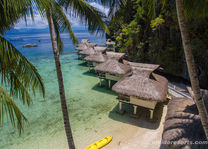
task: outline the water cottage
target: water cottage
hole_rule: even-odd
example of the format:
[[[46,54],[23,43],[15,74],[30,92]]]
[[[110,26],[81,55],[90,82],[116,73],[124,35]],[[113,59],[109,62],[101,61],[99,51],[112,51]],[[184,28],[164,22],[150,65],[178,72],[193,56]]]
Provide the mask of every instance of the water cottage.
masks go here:
[[[100,84],[101,84],[101,80],[104,79],[108,81],[109,83],[109,88],[111,85],[111,81],[116,81],[120,80],[123,76],[131,71],[131,70],[130,66],[124,64],[120,62],[119,63],[118,57],[114,58],[112,57],[108,57],[108,58],[108,60],[103,63],[100,64],[95,67],[94,69],[97,73],[98,76],[100,80]],[[108,53],[107,55],[108,56]]]
[[[110,51],[114,51],[115,49],[115,41],[114,43],[111,39],[107,39],[107,41],[105,43],[107,47],[107,50]]]
[[[154,118],[153,117],[153,114],[155,107],[158,102],[162,102],[166,100],[167,93],[168,89],[168,80],[165,78],[152,72],[157,68],[160,66],[156,65],[147,64],[135,63],[128,63],[130,64],[132,69],[132,73],[128,75],[127,75],[117,82],[112,88],[112,90],[118,93],[119,107],[119,112],[122,112],[122,104],[123,102],[127,103],[132,104],[134,108],[134,113],[132,114],[136,115],[137,111],[137,107],[139,106],[147,108],[150,110],[150,119]]]
[[[108,59],[107,55],[102,54],[102,52],[95,52],[95,54],[90,55],[84,58],[84,60],[88,62],[89,71],[90,70],[92,69],[99,64],[104,62]]]

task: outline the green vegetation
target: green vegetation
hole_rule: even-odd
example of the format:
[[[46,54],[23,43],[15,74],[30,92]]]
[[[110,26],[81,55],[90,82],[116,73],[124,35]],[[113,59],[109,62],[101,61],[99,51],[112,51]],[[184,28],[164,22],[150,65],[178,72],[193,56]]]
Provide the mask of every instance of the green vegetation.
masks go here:
[[[194,45],[199,42],[193,43],[198,35],[196,34],[200,34],[206,33],[206,29],[202,31],[200,26],[205,26],[208,24],[202,20],[207,20],[208,15],[207,11],[208,5],[208,1],[204,0],[195,1],[185,0],[172,0],[168,1],[164,0],[160,1],[155,0],[147,1],[141,0],[137,1],[138,6],[138,10],[139,14],[137,12],[134,18],[131,22],[126,25],[130,27],[130,31],[126,32],[126,28],[122,27],[118,33],[118,35],[125,33],[125,40],[121,40],[121,38],[116,38],[118,45],[127,51],[134,51],[126,53],[129,55],[129,60],[135,61],[144,62],[158,63],[162,65],[167,73],[171,73],[175,75],[180,75],[184,77],[184,72],[188,71],[189,76],[191,84],[193,91],[194,100],[196,104],[207,139],[208,139],[208,128],[207,113],[204,104],[204,100],[200,92],[200,88],[199,79],[204,81],[201,81],[201,86],[203,82],[207,88],[207,68],[201,69],[201,65],[197,63],[197,66],[195,63],[195,58],[199,63],[204,54],[205,48],[200,54],[196,55],[191,54],[197,50],[199,54],[198,48],[194,49],[198,46],[202,47],[202,45],[207,43],[200,42],[200,45]],[[145,45],[143,46],[136,46],[136,50],[134,49],[127,49],[130,48],[128,43],[135,44],[132,41],[133,38],[128,35],[133,35],[132,32],[131,23],[135,21],[139,24],[136,27],[141,30],[138,34],[134,34],[136,39],[138,35],[143,35],[141,39],[136,42],[136,45]],[[178,58],[176,62],[171,58]],[[202,72],[206,75],[204,76],[199,74]],[[185,58],[186,66],[183,61],[184,57]],[[183,47],[184,55],[181,52]],[[145,24],[143,29],[142,29],[142,24]],[[197,28],[199,30],[192,31]],[[135,56],[132,55],[138,55],[138,58]],[[202,40],[196,39],[203,42],[202,38]],[[143,13],[141,18],[141,12]],[[151,33],[149,30],[151,27]],[[137,19],[139,15],[139,20]],[[192,26],[194,28],[191,30]],[[116,19],[111,20],[115,21]]]
[[[61,0],[57,1],[53,0],[19,0],[13,1],[7,0],[3,0],[0,4],[0,63],[1,79],[2,84],[0,85],[0,122],[2,126],[4,122],[4,115],[10,118],[11,122],[15,126],[16,122],[20,132],[23,128],[23,122],[27,120],[16,105],[12,97],[13,96],[21,99],[23,103],[27,103],[29,105],[31,101],[29,91],[32,90],[35,95],[35,89],[40,88],[44,96],[45,92],[42,80],[35,67],[10,43],[2,36],[5,31],[10,29],[19,18],[26,17],[29,13],[33,19],[33,11],[38,11],[42,17],[46,17],[48,21],[52,44],[53,51],[56,67],[58,81],[59,87],[60,99],[61,103],[64,123],[69,149],[74,149],[75,145],[73,139],[70,125],[69,120],[67,104],[66,100],[62,74],[60,61],[59,56],[63,48],[63,44],[60,35],[63,31],[68,31],[70,38],[74,44],[77,42],[77,39],[73,32],[70,22],[67,17],[62,8],[70,9],[70,14],[76,17],[80,17],[84,23],[86,23],[89,27],[89,31],[93,32],[102,30],[108,33],[108,29],[104,22],[103,22],[101,18],[104,15],[86,2],[82,0],[71,1],[65,0]],[[9,91],[5,90],[1,85],[6,86]]]
[[[188,79],[188,74],[183,50],[182,46],[180,29],[179,29],[176,11],[175,0],[166,1],[166,5],[163,6],[159,1],[155,5],[155,10],[157,11],[151,13],[149,7],[150,3],[146,4],[143,0],[129,0],[126,7],[122,7],[116,12],[111,21],[109,25],[110,32],[111,38],[116,40],[117,49],[121,52],[127,52],[129,60],[139,62],[158,63],[164,68],[165,72],[174,75],[183,77]],[[208,66],[207,68],[208,60],[205,58],[208,56],[206,40],[207,38],[207,29],[206,27],[208,24],[205,18],[198,17],[187,20],[188,28],[190,32],[192,48],[198,71],[199,78],[201,86],[207,88],[208,82],[207,76],[208,74]],[[194,15],[194,11],[190,9]],[[185,13],[187,16],[188,14],[186,11]],[[190,5],[188,2],[186,5]]]
[[[0,125],[3,126],[5,117],[9,118],[13,126],[18,128],[20,134],[23,129],[23,123],[28,121],[24,115],[17,106],[14,99],[20,99],[23,104],[31,105],[31,94],[35,95],[38,88],[45,96],[45,90],[44,85],[40,76],[36,68],[8,41],[2,36],[4,32],[10,29],[18,19],[27,13],[27,9],[29,5],[29,2],[23,1],[15,0],[17,1],[7,1],[5,0],[0,2],[0,73],[1,77],[0,92]]]

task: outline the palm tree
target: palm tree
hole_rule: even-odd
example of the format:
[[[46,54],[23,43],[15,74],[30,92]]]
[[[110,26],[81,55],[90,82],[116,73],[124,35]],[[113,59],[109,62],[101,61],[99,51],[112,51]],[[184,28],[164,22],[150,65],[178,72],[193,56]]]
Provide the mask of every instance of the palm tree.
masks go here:
[[[200,89],[199,82],[196,70],[194,59],[191,48],[191,44],[189,34],[186,23],[186,20],[185,15],[187,18],[192,17],[204,17],[208,15],[207,11],[208,9],[208,1],[206,0],[197,0],[199,1],[193,0],[194,1],[188,0],[176,0],[176,5],[178,20],[179,26],[180,28],[183,45],[186,61],[188,68],[189,75],[194,95],[194,100],[197,106],[201,120],[207,139],[208,141],[208,117],[204,103],[200,93]],[[147,1],[145,0],[141,0],[141,1],[149,10],[148,9],[148,14],[149,18],[153,19],[155,16],[155,10],[157,2],[157,0],[151,0]],[[125,0],[111,0],[111,4],[116,2],[119,1],[119,3],[125,2]],[[105,4],[110,2],[107,0],[100,0]],[[165,5],[166,0],[161,0],[162,4]]]
[[[48,10],[47,13],[47,17],[49,25],[50,34],[51,38],[53,51],[55,63],[56,65],[56,69],[58,81],[60,97],[61,101],[62,112],[64,121],[66,136],[67,136],[68,144],[70,148],[71,149],[75,149],[75,146],[74,141],[72,135],[71,126],[70,126],[68,110],[66,100],[65,92],[64,88],[63,77],[61,69],[61,65],[59,57],[59,51],[57,42],[56,37],[57,39],[55,32],[54,18],[51,10]],[[74,40],[76,40],[75,38]]]
[[[103,29],[107,31],[107,27],[106,26],[101,19],[102,14],[89,5],[83,0],[69,1],[61,1],[58,3],[54,0],[39,0],[41,1],[33,0],[17,0],[12,2],[5,0],[2,4],[3,12],[7,12],[8,4],[12,10],[15,10],[13,15],[8,15],[11,13],[3,14],[3,16],[7,21],[6,25],[3,26],[2,30],[9,29],[20,17],[25,16],[29,14],[33,17],[33,8],[36,8],[42,16],[46,16],[48,20],[51,37],[54,56],[57,71],[57,75],[59,84],[59,89],[61,100],[62,110],[64,121],[67,138],[70,149],[75,148],[74,142],[72,136],[69,120],[68,112],[67,107],[65,96],[63,81],[60,62],[59,57],[59,52],[63,49],[63,44],[61,40],[60,33],[66,30],[70,32],[70,37],[73,41],[73,43],[77,43],[77,39],[72,31],[70,23],[67,18],[65,14],[63,13],[62,8],[60,4],[64,5],[67,9],[69,6],[76,16],[81,18],[85,20],[84,22],[89,25],[89,30],[92,31]],[[33,88],[39,84],[34,81]],[[13,49],[15,48],[7,42]],[[20,111],[17,115],[21,115]],[[29,94],[23,94],[26,96]],[[27,100],[28,104],[30,102]],[[18,111],[18,109],[15,110]],[[21,119],[23,118],[18,118]]]
[[[4,116],[9,117],[11,122],[13,126],[18,128],[20,134],[23,129],[23,123],[28,121],[24,115],[21,111],[17,106],[14,100],[18,98],[25,104],[26,102],[29,107],[31,102],[30,89],[35,96],[36,89],[39,89],[42,93],[44,97],[45,91],[44,85],[40,76],[37,70],[27,59],[27,58],[22,55],[11,43],[2,36],[6,30],[7,30],[27,11],[22,7],[17,5],[18,1],[12,1],[10,6],[7,1],[1,1],[0,6],[0,72],[1,76],[0,93],[0,125],[4,125]],[[23,4],[27,7],[27,2]],[[16,5],[17,8],[12,7]]]
[[[47,19],[48,19],[49,27],[51,38],[52,43],[53,51],[56,67],[60,95],[62,110],[64,120],[65,130],[69,147],[71,149],[75,149],[75,146],[74,141],[72,135],[71,126],[70,126],[68,110],[66,102],[65,92],[64,88],[63,79],[61,68],[61,64],[59,58],[59,52],[61,49],[57,47],[62,47],[60,42],[61,41],[59,33],[59,32],[61,28],[63,32],[66,28],[69,32],[70,33],[70,37],[73,41],[73,43],[77,43],[77,40],[71,28],[71,27],[70,23],[65,15],[62,10],[59,4],[64,5],[66,9],[69,7],[76,14],[85,20],[88,25],[90,30],[93,31],[97,30],[101,28],[105,30],[107,30],[106,26],[101,19],[100,14],[99,12],[82,0],[78,0],[74,1],[62,1],[58,4],[54,0],[51,4],[51,8],[46,11]],[[54,11],[51,10],[56,10]]]
[[[101,18],[102,14],[98,11],[82,0],[62,1],[62,0],[58,2],[54,0],[17,0],[13,2],[13,5],[10,1],[6,0],[2,8],[5,12],[9,3],[15,10],[19,10],[14,12],[15,14],[15,21],[10,21],[12,22],[7,24],[7,30],[19,17],[24,16],[31,14],[33,19],[33,8],[36,8],[43,17],[47,17],[48,20],[50,33],[51,37],[54,56],[56,66],[58,82],[59,84],[59,89],[63,115],[66,134],[68,142],[70,149],[74,149],[75,147],[74,142],[72,136],[71,129],[69,121],[68,111],[66,101],[64,88],[63,79],[59,57],[59,52],[63,49],[63,44],[61,40],[60,33],[67,30],[70,34],[70,38],[73,40],[73,44],[77,42],[77,39],[72,31],[70,23],[67,18],[63,11],[61,6],[65,6],[66,10],[69,7],[74,14],[82,19],[89,26],[89,30],[93,32],[102,29],[108,31],[107,27],[103,22]]]
[[[178,20],[179,26],[180,28],[183,45],[186,61],[190,78],[193,91],[194,95],[194,100],[197,106],[201,120],[203,127],[208,141],[208,117],[206,114],[206,108],[205,108],[203,100],[201,96],[199,82],[196,70],[196,68],[193,55],[192,52],[191,44],[188,30],[187,28],[184,8],[184,0],[176,0],[176,4]],[[204,0],[204,6],[208,5],[208,4],[207,0],[206,3]],[[197,6],[198,1],[196,4],[192,6]],[[204,9],[203,8],[202,6],[200,11]],[[195,9],[195,7],[192,7],[192,9]],[[188,3],[193,3],[189,1]],[[206,12],[206,8],[205,11],[203,12]]]

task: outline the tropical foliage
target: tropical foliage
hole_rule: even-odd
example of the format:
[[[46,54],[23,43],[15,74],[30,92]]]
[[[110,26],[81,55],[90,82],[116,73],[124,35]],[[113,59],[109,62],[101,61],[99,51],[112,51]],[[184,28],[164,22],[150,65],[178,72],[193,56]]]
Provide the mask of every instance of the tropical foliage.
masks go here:
[[[22,55],[11,43],[2,36],[4,32],[10,29],[19,18],[28,13],[27,7],[29,3],[25,1],[21,1],[21,5],[19,5],[20,1],[19,0],[15,1],[7,1],[5,0],[0,2],[0,63],[0,72],[1,76],[0,95],[0,125],[4,125],[5,116],[10,118],[10,120],[13,126],[18,128],[20,133],[23,129],[23,123],[28,121],[26,118],[17,106],[15,102],[16,98],[17,99],[21,100],[23,104],[30,105],[31,101],[31,93],[35,94],[37,89],[41,91],[44,97],[45,91],[43,82],[37,70],[27,59],[27,58]]]
[[[164,0],[160,1],[155,0],[147,1],[138,0],[138,8],[142,7],[144,13],[143,17],[145,20],[145,24],[148,28],[152,27],[152,33],[148,32],[144,35],[148,36],[145,41],[146,46],[142,47],[138,47],[137,51],[133,49],[129,49],[135,51],[134,55],[139,53],[139,57],[138,61],[142,61],[142,62],[146,61],[146,54],[149,58],[148,62],[155,62],[150,58],[162,50],[167,48],[167,38],[173,46],[175,46],[174,41],[177,41],[178,46],[174,47],[170,47],[167,49],[170,49],[167,54],[167,55],[163,53],[162,55],[164,58],[168,58],[167,62],[171,62],[175,63],[176,62],[170,59],[176,55],[179,56],[179,60],[183,60],[183,56],[180,55],[180,51],[182,51],[181,47],[183,47],[184,55],[186,63],[181,63],[180,68],[182,65],[182,70],[186,69],[186,72],[188,69],[189,77],[194,94],[194,100],[198,109],[201,120],[207,139],[208,139],[208,131],[207,110],[204,104],[204,100],[201,96],[199,82],[198,78],[200,71],[198,71],[200,66],[196,67],[195,63],[196,55],[194,58],[192,52],[199,49],[191,49],[194,47],[191,42],[194,39],[189,35],[193,32],[189,31],[190,26],[194,25],[201,26],[201,20],[207,19],[208,11],[207,12],[208,1],[204,0],[197,1],[183,0],[168,1]],[[177,38],[170,38],[173,33],[166,31],[171,31],[172,28],[168,26],[163,27],[163,24],[168,21],[173,22],[173,21],[178,22],[172,25],[177,29],[178,33],[176,32]],[[151,50],[151,43],[153,50],[162,42],[162,46],[155,50],[157,52],[150,54]],[[125,41],[131,41],[131,37],[130,40],[127,35],[131,35],[131,31],[126,35],[127,39],[123,41],[123,46],[126,46]],[[173,11],[173,15],[168,20],[164,17],[169,16]],[[164,64],[164,59],[160,62],[156,61],[157,63]],[[173,9],[168,9],[167,5],[171,8],[171,6],[176,7]],[[198,20],[196,24],[192,24],[194,20]],[[170,67],[175,65],[167,65],[166,68]],[[139,23],[138,29],[140,28],[142,23]],[[170,50],[172,55],[168,56]],[[175,13],[177,9],[177,18]],[[137,42],[139,43],[142,41],[141,39]],[[129,25],[136,20],[134,19]],[[205,53],[203,52],[199,54],[202,55]],[[207,26],[207,23],[203,24],[203,25]],[[165,30],[165,32],[161,32],[161,30]],[[163,40],[157,40],[161,38],[161,36]],[[205,82],[206,86],[207,86],[208,82]],[[137,34],[141,34],[142,29],[141,31]],[[154,17],[159,16],[158,19]],[[135,35],[135,39],[136,37],[139,35]],[[132,60],[131,56],[129,60]],[[206,72],[206,69],[202,71]],[[155,41],[157,42],[152,45]],[[137,16],[135,14],[135,19]],[[197,30],[196,34],[199,32]],[[179,51],[176,51],[177,48]],[[203,51],[206,51],[204,48]],[[166,34],[169,33],[169,35]]]
[[[71,148],[75,148],[71,132],[64,90],[63,79],[61,71],[61,67],[59,58],[59,54],[63,49],[63,43],[61,39],[60,32],[68,31],[71,38],[74,44],[78,41],[74,34],[72,30],[70,22],[66,15],[63,11],[63,7],[65,7],[66,11],[70,11],[73,16],[81,18],[82,21],[88,25],[89,31],[93,32],[98,31],[106,31],[108,34],[108,29],[101,19],[104,15],[84,1],[82,0],[61,0],[57,1],[53,0],[23,0],[11,1],[5,0],[1,2],[1,21],[3,21],[1,28],[1,35],[6,30],[10,29],[19,18],[29,15],[33,18],[33,11],[36,11],[41,14],[42,17],[46,17],[48,19],[51,36],[52,43],[54,56],[55,60],[59,85],[59,89],[61,100],[62,109],[64,120],[65,128],[69,146]],[[33,93],[35,93],[35,89],[40,84],[42,90],[44,94],[43,83],[42,85],[41,79],[36,70],[28,60],[19,53],[17,49],[11,45],[8,41],[1,36],[2,46],[2,50],[7,51],[2,53],[3,59],[2,67],[1,67],[3,71],[2,80],[9,83],[11,89],[10,94],[18,96],[22,94],[21,99],[25,104],[25,99],[29,106],[30,101],[30,97],[28,91],[30,84],[32,89]],[[15,104],[12,99],[6,91],[1,86],[2,99],[6,99],[6,104],[2,101],[1,113],[3,114],[4,108],[9,115],[12,122],[14,124],[14,112],[18,121],[18,126],[22,131],[22,121],[26,119]],[[31,69],[35,72],[36,78],[34,76],[30,71],[26,64],[30,64]],[[12,67],[14,62],[14,64],[19,65],[15,67]],[[14,79],[8,78],[11,76],[16,78]],[[9,56],[5,57],[5,52]],[[30,75],[30,78],[27,78],[27,75]],[[7,68],[9,68],[7,73]],[[38,77],[38,81],[36,80]]]
[[[183,51],[179,27],[176,12],[175,0],[166,1],[166,4],[163,6],[159,1],[155,5],[155,14],[151,16],[148,15],[149,9],[143,6],[142,0],[129,0],[126,7],[122,7],[116,12],[111,21],[109,25],[110,33],[111,37],[116,40],[117,46],[117,50],[124,51],[128,53],[129,60],[141,62],[160,63],[166,73],[182,77],[188,79],[188,74]],[[192,41],[191,43],[193,48],[192,49],[196,63],[200,84],[202,87],[206,88],[208,83],[207,74],[208,76],[208,70],[206,66],[208,62],[206,58],[208,56],[206,40],[207,36],[207,20],[201,17],[206,17],[205,10],[206,6],[201,8],[191,9],[192,5],[195,1],[193,2],[185,1],[185,13],[188,18],[188,27]],[[196,17],[197,13],[200,16]],[[143,12],[143,16],[142,14],[138,12]],[[203,3],[201,0],[199,3]],[[196,11],[201,10],[198,12]]]
[[[59,86],[59,90],[61,103],[62,111],[64,122],[65,130],[67,138],[69,148],[71,149],[75,149],[75,146],[73,138],[69,119],[68,108],[67,106],[65,92],[61,67],[59,56],[60,49],[62,49],[62,43],[60,44],[61,40],[59,32],[61,27],[61,31],[65,31],[66,29],[70,32],[70,37],[73,41],[75,44],[77,40],[71,28],[70,22],[68,20],[63,12],[61,8],[61,6],[65,6],[66,10],[70,9],[71,13],[75,14],[76,18],[78,16],[83,19],[88,25],[89,31],[93,32],[97,30],[98,31],[100,31],[100,29],[105,30],[108,34],[108,29],[104,23],[101,19],[101,13],[85,2],[86,1],[81,0],[69,1],[61,0],[58,5],[55,0],[50,3],[51,7],[52,8],[46,9],[46,15],[48,20],[51,39],[53,50],[54,57],[56,66],[57,76]]]

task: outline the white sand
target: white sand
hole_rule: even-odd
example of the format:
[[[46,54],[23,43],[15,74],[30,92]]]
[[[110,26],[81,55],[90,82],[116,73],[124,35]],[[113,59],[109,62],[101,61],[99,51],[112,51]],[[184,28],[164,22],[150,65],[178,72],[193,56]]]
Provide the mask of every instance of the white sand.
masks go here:
[[[143,109],[142,112],[143,115],[139,118],[131,118],[129,113],[127,113],[121,116],[121,115],[114,113],[116,117],[111,118],[106,121],[106,118],[101,119],[103,125],[97,126],[92,126],[95,127],[87,131],[83,131],[84,128],[82,126],[74,132],[75,136],[75,141],[77,149],[83,149],[90,144],[106,136],[112,135],[114,140],[102,149],[139,149],[137,148],[146,149],[160,149],[160,144],[163,128],[163,124],[166,113],[167,108],[165,105],[163,108],[163,112],[158,109],[163,107],[159,107],[156,111],[155,115],[162,112],[161,119],[154,123],[148,121],[148,111]],[[26,140],[21,144],[16,144],[10,147],[12,149],[27,149],[25,148],[32,149],[48,149],[46,148],[55,149],[67,149],[67,144],[66,139],[64,131],[61,131],[46,137],[41,135],[39,138]],[[123,122],[119,121],[123,118]],[[83,132],[84,134],[79,133]]]
[[[107,149],[159,149],[160,147],[160,143],[162,138],[163,124],[165,117],[167,109],[166,105],[163,109],[163,113],[161,119],[161,121],[156,123],[157,125],[159,122],[159,127],[155,129],[149,129],[148,127],[152,128],[150,127],[151,123],[147,122],[144,120],[143,124],[143,128],[138,126],[127,125],[127,126],[122,129],[124,130],[118,131],[115,134],[114,140],[109,145],[104,148]],[[141,121],[142,120],[136,119],[135,120]],[[152,125],[155,125],[154,122]],[[144,127],[147,126],[146,128]]]

